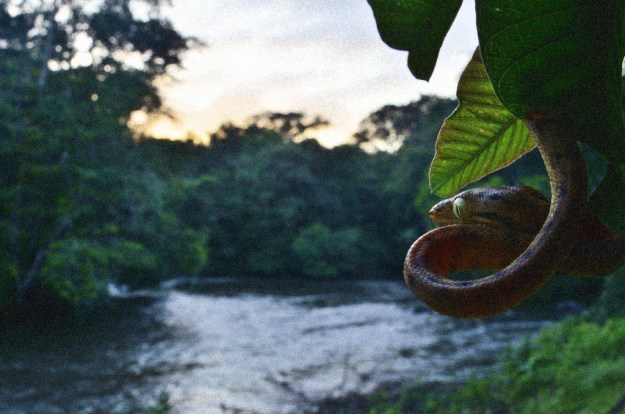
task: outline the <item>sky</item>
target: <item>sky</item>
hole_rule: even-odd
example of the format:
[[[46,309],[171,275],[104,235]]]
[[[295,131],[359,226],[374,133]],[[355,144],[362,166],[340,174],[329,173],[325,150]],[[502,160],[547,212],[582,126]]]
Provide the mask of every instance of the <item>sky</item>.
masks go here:
[[[190,131],[202,138],[226,122],[242,123],[250,116],[264,112],[302,112],[312,115],[320,115],[332,122],[332,128],[316,133],[323,144],[331,146],[345,142],[368,114],[387,104],[404,104],[417,99],[423,94],[454,96],[458,78],[477,44],[473,0],[466,0],[445,42],[432,78],[429,83],[413,78],[406,65],[407,53],[391,49],[380,39],[371,10],[366,0],[173,0],[173,7],[165,9],[165,14],[181,34],[200,38],[207,46],[187,53],[183,60],[184,68],[173,71],[174,81],[161,81],[158,85],[165,99],[165,104],[177,118],[176,122],[154,122],[149,130],[155,136],[174,138],[184,137]]]

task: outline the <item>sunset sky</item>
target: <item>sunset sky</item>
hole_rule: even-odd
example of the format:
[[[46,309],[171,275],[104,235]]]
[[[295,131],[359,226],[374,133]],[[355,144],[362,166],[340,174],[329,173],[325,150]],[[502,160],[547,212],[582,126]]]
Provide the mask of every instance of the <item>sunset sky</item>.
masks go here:
[[[174,0],[173,6],[166,11],[175,28],[185,35],[194,36],[206,43],[206,47],[188,53],[183,60],[184,69],[173,72],[177,81],[159,84],[167,105],[178,117],[179,123],[158,122],[151,130],[154,135],[174,138],[184,136],[188,130],[203,136],[213,131],[226,121],[240,122],[252,115],[267,111],[291,112],[299,111],[312,115],[321,115],[333,122],[333,127],[318,134],[325,144],[332,145],[345,141],[369,113],[386,104],[404,104],[419,98],[420,94],[454,95],[458,77],[477,44],[474,22],[474,2],[466,0],[444,46],[432,79],[429,83],[418,81],[411,76],[406,64],[407,53],[388,48],[380,39],[371,10],[366,0],[249,0],[243,1],[221,0]]]

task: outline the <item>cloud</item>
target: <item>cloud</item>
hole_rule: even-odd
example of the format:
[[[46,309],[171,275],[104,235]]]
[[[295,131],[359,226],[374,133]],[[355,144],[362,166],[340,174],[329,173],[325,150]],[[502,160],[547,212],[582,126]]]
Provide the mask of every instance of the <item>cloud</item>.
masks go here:
[[[294,0],[249,0],[242,2],[227,0],[177,0],[168,14],[175,27],[186,35],[195,36],[207,43],[207,47],[187,54],[183,62],[186,69],[175,74],[179,81],[162,88],[167,104],[177,112],[184,128],[204,131],[215,129],[226,120],[241,120],[262,111],[304,111],[311,114],[320,114],[334,122],[337,131],[333,139],[348,135],[366,115],[387,103],[405,103],[418,98],[421,93],[453,94],[460,71],[467,61],[476,43],[470,6],[463,6],[461,19],[450,35],[430,85],[412,78],[406,66],[406,53],[390,49],[379,38],[371,10],[365,0],[314,1]]]

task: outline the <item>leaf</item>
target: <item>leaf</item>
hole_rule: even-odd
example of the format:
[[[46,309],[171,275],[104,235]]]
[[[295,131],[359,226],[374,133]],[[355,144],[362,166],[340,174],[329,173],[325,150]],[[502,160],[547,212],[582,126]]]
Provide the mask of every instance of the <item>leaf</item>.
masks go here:
[[[436,146],[436,153],[430,171],[430,187],[433,192],[442,196],[454,195],[465,185],[509,164],[535,147],[534,141],[525,125],[502,105],[495,94],[480,57],[480,53],[477,49],[461,77],[456,91],[460,106],[445,122],[439,134]]]
[[[408,51],[408,66],[414,76],[419,79],[428,80],[431,76],[437,60],[440,48],[449,29],[462,3],[462,0],[367,0],[373,11],[379,33],[386,44],[393,48]]]
[[[569,120],[583,141],[614,162],[625,162],[625,133],[621,113],[621,72],[624,46],[623,39],[625,1],[545,0],[476,0],[478,33],[483,60],[497,95],[505,107],[518,117],[522,118],[538,112]]]

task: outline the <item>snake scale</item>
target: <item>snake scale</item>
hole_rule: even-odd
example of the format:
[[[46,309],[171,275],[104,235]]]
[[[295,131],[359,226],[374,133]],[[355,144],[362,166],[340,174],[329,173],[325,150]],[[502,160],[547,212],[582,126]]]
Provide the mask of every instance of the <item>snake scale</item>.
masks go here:
[[[436,311],[449,316],[465,318],[491,316],[512,308],[528,298],[545,284],[554,273],[561,271],[580,276],[610,273],[625,262],[625,238],[615,236],[592,217],[587,206],[587,175],[584,161],[574,132],[569,129],[566,122],[537,115],[523,121],[535,139],[549,175],[551,191],[551,203],[547,202],[536,190],[525,188],[503,188],[470,190],[440,203],[432,209],[431,214],[436,224],[441,226],[421,236],[408,251],[404,265],[404,278],[414,295]],[[449,280],[451,273],[472,269],[500,270],[479,280]],[[504,215],[499,212],[501,208],[513,211]]]

